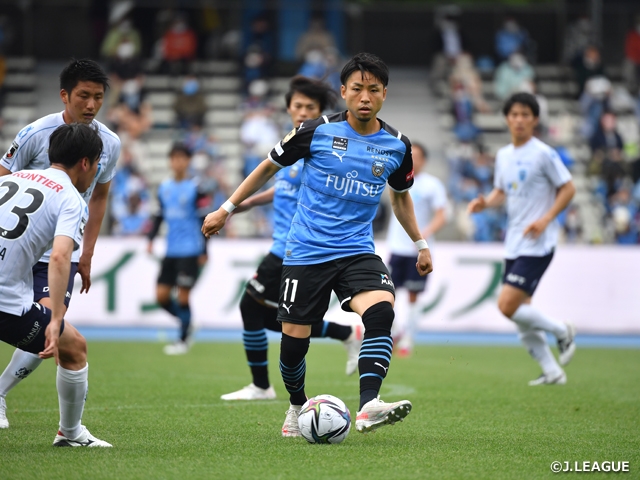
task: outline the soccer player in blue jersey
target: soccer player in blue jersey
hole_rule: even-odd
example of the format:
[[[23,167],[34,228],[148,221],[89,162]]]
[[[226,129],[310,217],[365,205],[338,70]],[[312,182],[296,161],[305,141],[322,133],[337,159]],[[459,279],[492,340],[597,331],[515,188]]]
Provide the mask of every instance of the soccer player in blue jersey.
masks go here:
[[[200,268],[206,261],[206,240],[199,229],[204,215],[201,210],[208,210],[210,198],[201,191],[197,180],[189,177],[189,167],[191,159],[191,151],[184,144],[174,144],[169,153],[170,162],[173,178],[164,181],[158,189],[159,212],[155,215],[152,228],[148,235],[148,252],[152,253],[154,240],[163,221],[167,222],[168,230],[166,242],[166,252],[157,281],[156,298],[161,307],[180,321],[180,336],[177,342],[164,347],[165,354],[178,355],[187,353],[191,344],[192,327],[189,300],[190,293],[196,282]],[[173,287],[177,287],[177,301],[171,297]]]
[[[222,400],[266,400],[276,398],[276,393],[269,381],[267,352],[268,346],[266,330],[282,332],[282,324],[276,321],[286,239],[296,210],[304,162],[300,160],[294,164],[282,169],[275,175],[275,185],[267,190],[251,197],[238,206],[235,213],[273,202],[274,208],[274,219],[273,244],[269,253],[260,264],[255,275],[247,284],[246,290],[240,302],[240,307],[244,326],[243,343],[253,380],[251,384],[237,391],[222,396]],[[319,117],[326,108],[333,105],[335,95],[330,86],[319,81],[296,75],[291,81],[289,90],[285,96],[287,110],[295,128],[305,121]],[[353,374],[357,368],[357,358],[361,342],[362,329],[361,325],[349,326],[326,321],[312,324],[311,337],[328,337],[343,341],[348,353],[348,358],[346,370],[347,375]]]
[[[82,195],[89,207],[89,217],[81,250],[73,251],[69,279],[65,297],[65,308],[68,308],[73,290],[75,274],[79,272],[82,283],[81,293],[89,291],[91,284],[91,262],[104,215],[111,181],[115,173],[115,168],[120,152],[120,139],[103,124],[95,119],[103,103],[108,84],[108,76],[96,62],[86,59],[72,61],[60,72],[60,97],[64,105],[63,111],[45,116],[28,125],[18,133],[9,149],[0,160],[0,177],[21,170],[45,169],[49,167],[49,136],[59,126],[76,122],[89,124],[96,128],[104,146],[93,182]],[[37,368],[43,360],[38,355],[17,348],[9,364],[0,377],[0,428],[7,428],[5,396],[21,381]],[[48,280],[49,252],[46,252],[33,269],[33,286],[34,300],[50,308],[50,288]]]
[[[508,221],[505,243],[505,267],[503,275],[503,286],[498,299],[498,307],[503,314],[517,325],[521,340],[534,360],[538,362],[542,370],[541,376],[528,384],[532,386],[566,383],[566,375],[561,366],[569,363],[575,352],[575,328],[570,324],[553,319],[531,305],[532,298],[541,278],[551,262],[558,239],[560,226],[556,219],[557,215],[568,206],[575,192],[571,176],[555,150],[534,137],[534,130],[538,122],[539,106],[535,97],[527,93],[517,93],[507,100],[503,109],[513,142],[497,152],[494,180],[494,189],[486,198],[480,196],[469,203],[467,212],[476,213],[488,208],[497,207],[506,201]],[[546,331],[556,336],[559,353],[559,365],[547,345]]]
[[[207,216],[202,229],[206,237],[217,233],[224,225],[231,211],[281,169],[303,158],[305,163],[297,209],[287,238],[277,320],[282,322],[280,370],[291,401],[282,430],[283,436],[300,436],[297,420],[301,406],[307,399],[305,392],[306,357],[312,325],[322,321],[329,304],[331,290],[336,293],[344,310],[354,312],[361,316],[365,329],[358,365],[360,376],[360,399],[355,428],[362,433],[403,420],[413,407],[408,400],[384,403],[378,393],[389,368],[393,344],[390,332],[394,317],[394,287],[384,263],[375,253],[371,223],[388,182],[393,212],[416,246],[418,271],[424,276],[433,269],[426,240],[421,237],[408,191],[413,183],[413,166],[410,141],[406,137],[377,117],[387,95],[388,67],[377,56],[363,52],[350,59],[341,72],[341,94],[346,103],[347,111],[304,122],[278,143],[266,159],[244,181],[221,208]]]

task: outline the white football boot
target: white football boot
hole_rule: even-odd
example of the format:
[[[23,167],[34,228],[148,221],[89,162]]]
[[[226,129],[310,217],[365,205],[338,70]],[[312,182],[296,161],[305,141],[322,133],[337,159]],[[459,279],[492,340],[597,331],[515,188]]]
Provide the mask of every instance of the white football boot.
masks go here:
[[[52,445],[54,446],[59,447],[112,447],[112,445],[93,436],[83,424],[81,427],[82,430],[80,435],[74,439],[70,439],[65,436],[59,430]]]
[[[265,389],[258,387],[252,383],[235,392],[222,395],[220,399],[229,401],[238,400],[272,400],[276,398],[276,393],[272,385]]]
[[[166,355],[183,355],[189,352],[190,346],[191,345],[187,342],[178,341],[178,342],[164,346],[163,351]]]
[[[289,409],[286,412],[286,416],[285,421],[282,428],[282,437],[301,437],[302,435],[299,428],[298,419],[300,411],[302,406],[290,405]]]
[[[412,403],[406,400],[390,403],[386,403],[378,397],[366,403],[357,414],[356,421],[356,429],[362,433],[366,433],[386,425],[392,425],[403,420],[411,411],[412,407]]]
[[[6,404],[5,397],[0,396],[0,428],[9,428],[9,424],[8,420],[6,416]]]
[[[576,334],[576,330],[573,324],[567,322],[565,324],[567,328],[567,338],[560,340],[559,338],[557,342],[559,354],[559,361],[560,365],[564,366],[568,364],[572,359],[576,349],[575,338]]]
[[[549,376],[542,374],[536,379],[529,381],[528,384],[529,386],[552,385],[564,385],[567,381],[567,377],[564,371],[561,371],[558,375]]]

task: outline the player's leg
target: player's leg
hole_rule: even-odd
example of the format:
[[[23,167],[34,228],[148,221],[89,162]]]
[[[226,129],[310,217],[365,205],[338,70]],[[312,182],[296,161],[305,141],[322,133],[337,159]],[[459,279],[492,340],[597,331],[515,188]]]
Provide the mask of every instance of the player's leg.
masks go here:
[[[31,353],[20,349],[16,349],[9,363],[0,377],[0,428],[8,428],[9,424],[6,414],[6,395],[24,379],[28,376],[40,365],[42,361],[37,354]],[[34,291],[34,301],[38,302],[48,307],[50,306],[48,281],[48,263],[39,262],[33,267]],[[73,290],[74,278],[77,272],[78,264],[74,262],[71,265],[69,280],[65,300],[65,307],[68,308]]]
[[[413,350],[415,333],[419,315],[419,307],[417,303],[418,292],[412,291],[408,291],[408,302],[405,325],[400,339],[397,346],[397,352],[400,357],[407,357],[411,355]]]
[[[361,316],[365,331],[359,358],[360,386],[360,402],[356,422],[357,431],[367,432],[382,426],[400,421],[407,416],[412,407],[410,402],[405,400],[388,404],[380,400],[379,393],[382,383],[388,372],[393,348],[391,330],[395,315],[393,310],[394,300],[394,287],[384,263],[376,255],[362,255],[340,260],[340,277],[337,283],[336,293],[341,301],[343,309],[354,312]]]

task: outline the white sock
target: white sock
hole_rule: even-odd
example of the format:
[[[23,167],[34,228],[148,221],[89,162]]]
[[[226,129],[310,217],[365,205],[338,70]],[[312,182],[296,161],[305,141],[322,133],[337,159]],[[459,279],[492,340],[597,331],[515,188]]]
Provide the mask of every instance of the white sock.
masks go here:
[[[408,306],[406,319],[403,336],[400,341],[400,347],[411,348],[413,347],[415,333],[417,326],[419,315],[419,306],[417,302],[409,303]]]
[[[565,324],[557,321],[546,316],[528,304],[522,304],[511,317],[512,320],[518,324],[527,326],[533,329],[546,331],[552,333],[559,339],[565,339],[567,336],[567,329]]]
[[[550,349],[547,342],[545,332],[538,329],[532,329],[518,324],[521,340],[527,349],[532,358],[538,362],[544,374],[551,377],[557,377],[563,370],[557,362]]]
[[[25,378],[40,365],[43,360],[36,354],[29,353],[19,349],[16,349],[11,360],[0,377],[0,396],[4,397],[22,380]]]
[[[60,414],[60,430],[68,439],[75,439],[81,434],[81,421],[88,388],[88,363],[83,369],[76,371],[68,370],[58,365],[56,382],[59,400]]]

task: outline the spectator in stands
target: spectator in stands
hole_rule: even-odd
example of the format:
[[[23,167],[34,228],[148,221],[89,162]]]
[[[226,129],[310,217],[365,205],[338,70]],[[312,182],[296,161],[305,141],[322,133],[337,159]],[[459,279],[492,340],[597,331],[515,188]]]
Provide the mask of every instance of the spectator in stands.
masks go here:
[[[616,243],[630,245],[639,243],[639,230],[640,218],[637,205],[633,202],[628,188],[622,188],[612,196],[610,204],[611,217],[616,241]]]
[[[191,62],[195,59],[198,47],[197,38],[195,32],[189,27],[186,16],[182,14],[176,14],[169,28],[164,34],[161,42],[162,70],[173,75],[181,75],[188,72]]]
[[[621,152],[623,149],[623,140],[617,130],[617,119],[615,114],[611,112],[605,112],[601,117],[599,127],[590,139],[589,144],[593,153],[600,151],[606,154],[611,150],[617,150]]]
[[[109,109],[107,113],[107,117],[114,131],[116,131],[123,141],[135,142],[145,133],[151,128],[152,120],[151,106],[143,100],[142,91],[142,77],[136,77],[122,83],[117,104]]]
[[[134,26],[131,18],[125,16],[111,26],[101,45],[100,49],[102,57],[108,60],[114,59],[118,54],[119,49],[123,48],[121,44],[126,44],[130,52],[126,57],[138,57],[141,55],[142,43],[140,33]]]
[[[505,60],[511,57],[515,53],[519,52],[530,53],[530,42],[528,32],[519,25],[515,18],[511,17],[506,17],[503,28],[496,33],[495,38],[495,47],[497,55],[500,60]]]
[[[580,98],[580,108],[583,115],[583,124],[581,128],[581,133],[585,139],[589,139],[593,136],[599,125],[603,113],[609,110],[609,101],[612,89],[611,83],[605,76],[591,77],[585,85],[585,89]]]
[[[187,130],[195,123],[202,125],[204,124],[204,118],[207,111],[206,99],[197,77],[193,75],[188,75],[183,80],[181,89],[176,96],[173,107],[176,114],[178,126],[179,128]]]
[[[430,79],[432,83],[432,88],[440,80],[448,78],[454,63],[458,56],[468,49],[468,43],[465,34],[460,31],[456,17],[453,15],[447,15],[439,21],[435,35],[433,39],[433,44],[435,52],[432,62],[430,74]]]
[[[575,21],[568,26],[565,35],[563,50],[563,62],[568,65],[572,65],[582,57],[583,53],[593,40],[593,29],[591,21],[588,15],[585,13],[578,17]]]
[[[473,123],[474,105],[472,97],[466,89],[464,84],[458,80],[452,81],[452,111],[455,123],[453,131],[458,141],[463,142],[472,142],[479,136],[481,132],[479,128]]]
[[[119,164],[110,189],[111,201],[110,207],[111,219],[111,232],[119,235],[144,235],[149,227],[149,193],[145,181],[138,172],[132,152],[127,146],[123,146]]]
[[[334,48],[318,49],[308,51],[305,56],[304,62],[296,74],[323,81],[331,85],[336,92],[339,92],[341,86],[339,64],[340,59],[338,50]]]
[[[565,235],[565,239],[567,243],[578,243],[582,237],[582,220],[580,214],[579,207],[575,204],[570,204],[566,211],[562,224]]]
[[[240,129],[240,138],[244,148],[244,166],[243,173],[246,177],[263,159],[265,151],[269,151],[281,138],[281,134],[280,129],[272,118],[272,111],[268,108],[261,108],[256,110],[247,112]]]
[[[511,95],[519,90],[525,81],[533,81],[535,74],[533,68],[528,63],[524,55],[518,52],[511,54],[507,60],[500,64],[495,73],[494,80],[494,92],[496,97],[500,100],[505,100]]]
[[[455,60],[454,66],[449,81],[461,83],[470,96],[474,106],[478,111],[486,113],[491,110],[483,96],[482,81],[478,72],[473,63],[473,57],[467,53],[461,53]]]
[[[593,45],[589,45],[584,51],[582,55],[575,59],[572,65],[575,77],[579,87],[578,97],[580,97],[584,91],[587,81],[594,77],[604,76],[604,70],[599,49]]]
[[[244,51],[243,56],[245,88],[254,80],[259,79],[268,79],[271,74],[271,69],[275,54],[275,41],[273,32],[268,18],[266,14],[260,14],[253,19],[250,30],[245,37]]]
[[[308,30],[302,35],[301,35],[296,44],[295,53],[296,59],[300,61],[305,59],[307,54],[312,51],[319,51],[324,52],[330,49],[337,49],[337,45],[334,37],[332,33],[326,30],[323,19],[320,17],[315,17],[311,19]]]
[[[623,68],[624,75],[629,91],[635,95],[640,95],[640,14],[635,19],[634,29],[627,33],[625,41],[625,62]]]

